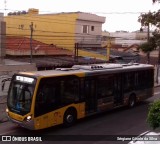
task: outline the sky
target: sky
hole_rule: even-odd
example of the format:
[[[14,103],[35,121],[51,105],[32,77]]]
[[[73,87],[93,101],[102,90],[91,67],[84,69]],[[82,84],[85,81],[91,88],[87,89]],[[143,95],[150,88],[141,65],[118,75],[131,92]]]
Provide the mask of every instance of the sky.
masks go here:
[[[26,11],[30,8],[38,8],[40,13],[51,13],[72,12],[76,12],[78,11],[92,13],[97,15],[106,17],[106,21],[104,25],[103,23],[102,29],[111,32],[118,31],[122,30],[131,32],[134,31],[139,30],[141,26],[139,22],[137,20],[141,13],[157,11],[160,7],[160,3],[152,4],[152,0],[0,0],[0,12],[4,13],[5,15],[9,12],[20,11],[24,10]]]

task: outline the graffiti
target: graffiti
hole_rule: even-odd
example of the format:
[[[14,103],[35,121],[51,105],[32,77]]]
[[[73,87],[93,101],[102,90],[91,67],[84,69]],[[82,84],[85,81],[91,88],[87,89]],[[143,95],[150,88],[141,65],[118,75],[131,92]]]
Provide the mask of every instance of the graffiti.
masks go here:
[[[4,95],[8,95],[7,94],[9,87],[9,86],[11,79],[12,76],[10,75],[5,75],[7,74],[3,75],[0,75],[0,96]]]
[[[1,85],[1,90],[4,91],[4,89],[6,82],[10,81],[9,82],[11,81],[11,77],[8,78],[6,78],[2,80]]]

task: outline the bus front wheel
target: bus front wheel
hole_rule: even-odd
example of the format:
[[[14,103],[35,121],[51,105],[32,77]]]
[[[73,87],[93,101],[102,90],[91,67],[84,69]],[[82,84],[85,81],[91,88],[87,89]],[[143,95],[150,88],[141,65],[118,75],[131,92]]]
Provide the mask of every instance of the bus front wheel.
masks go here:
[[[77,117],[76,114],[77,116],[76,112],[77,111],[73,109],[69,109],[65,112],[64,117],[64,125],[65,127],[69,127],[73,125],[76,121]]]
[[[134,95],[130,95],[128,103],[128,106],[131,108],[135,106],[136,102],[136,96]]]

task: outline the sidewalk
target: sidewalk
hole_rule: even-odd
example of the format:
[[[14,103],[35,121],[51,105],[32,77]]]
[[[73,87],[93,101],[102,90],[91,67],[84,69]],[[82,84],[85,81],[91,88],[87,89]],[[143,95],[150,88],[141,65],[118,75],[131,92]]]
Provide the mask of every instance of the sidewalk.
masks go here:
[[[8,121],[8,118],[5,111],[6,111],[6,106],[7,96],[0,96],[0,124],[4,122]]]

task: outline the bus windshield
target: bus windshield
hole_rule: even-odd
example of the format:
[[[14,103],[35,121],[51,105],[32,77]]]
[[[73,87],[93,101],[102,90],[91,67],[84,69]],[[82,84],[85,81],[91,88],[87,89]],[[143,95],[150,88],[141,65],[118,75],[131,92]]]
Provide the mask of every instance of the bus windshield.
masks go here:
[[[12,82],[10,86],[9,92],[8,95],[8,99],[7,103],[8,107],[9,110],[14,112],[18,114],[24,115],[30,112],[31,105],[33,93],[34,91],[35,79],[31,78],[24,77],[20,76],[16,76]]]

